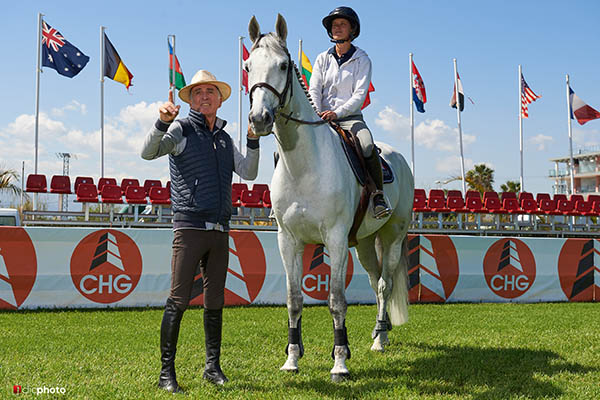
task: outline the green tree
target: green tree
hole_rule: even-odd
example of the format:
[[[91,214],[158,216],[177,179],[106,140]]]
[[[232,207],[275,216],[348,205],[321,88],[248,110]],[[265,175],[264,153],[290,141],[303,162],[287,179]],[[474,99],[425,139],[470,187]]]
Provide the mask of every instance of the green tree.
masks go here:
[[[493,191],[494,175],[494,170],[490,168],[484,164],[479,164],[474,166],[474,168],[468,171],[465,176],[465,180],[467,184],[469,189],[476,190],[482,193],[488,191]]]
[[[521,187],[520,182],[508,180],[506,183],[501,185],[500,188],[502,192],[513,192],[517,193],[521,191]]]
[[[16,171],[10,169],[6,169],[0,168],[0,192],[9,192],[15,195],[20,195],[21,191],[20,187],[14,182],[18,181],[19,177]]]

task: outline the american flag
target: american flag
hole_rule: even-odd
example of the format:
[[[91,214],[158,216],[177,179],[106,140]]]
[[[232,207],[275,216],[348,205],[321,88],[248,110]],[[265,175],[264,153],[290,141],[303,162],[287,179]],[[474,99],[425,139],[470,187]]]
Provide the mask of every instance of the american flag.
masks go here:
[[[523,118],[528,118],[528,104],[533,102],[542,97],[535,94],[530,88],[527,84],[522,74],[521,75],[521,114]]]

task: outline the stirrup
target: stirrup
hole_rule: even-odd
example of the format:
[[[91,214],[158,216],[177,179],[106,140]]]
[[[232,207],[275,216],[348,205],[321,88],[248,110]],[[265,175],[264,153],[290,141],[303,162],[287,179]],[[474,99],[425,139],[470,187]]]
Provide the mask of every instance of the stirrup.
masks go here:
[[[376,219],[382,219],[387,217],[391,215],[393,211],[389,206],[389,203],[383,191],[377,190],[371,194],[370,203],[371,201],[372,207],[373,217]],[[383,199],[384,205],[380,204],[376,205],[374,201],[376,195],[381,195]]]

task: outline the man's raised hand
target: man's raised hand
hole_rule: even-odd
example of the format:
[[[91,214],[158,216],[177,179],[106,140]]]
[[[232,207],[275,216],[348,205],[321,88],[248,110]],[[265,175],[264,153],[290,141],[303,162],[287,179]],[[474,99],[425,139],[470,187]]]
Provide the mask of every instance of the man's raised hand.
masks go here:
[[[169,123],[173,121],[177,116],[179,112],[181,106],[173,104],[173,90],[169,90],[169,97],[168,102],[164,103],[159,109],[159,115],[161,121]]]

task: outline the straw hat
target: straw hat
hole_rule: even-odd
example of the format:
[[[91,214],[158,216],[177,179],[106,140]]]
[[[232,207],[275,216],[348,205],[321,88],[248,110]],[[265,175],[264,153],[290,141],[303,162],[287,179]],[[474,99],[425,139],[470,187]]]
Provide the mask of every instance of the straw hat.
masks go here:
[[[186,86],[179,91],[179,96],[181,100],[189,104],[190,104],[190,92],[193,87],[202,84],[209,84],[213,85],[217,87],[221,95],[223,101],[227,100],[231,93],[231,88],[228,84],[224,82],[218,81],[214,75],[208,71],[204,70],[199,70],[193,77],[191,83]]]

